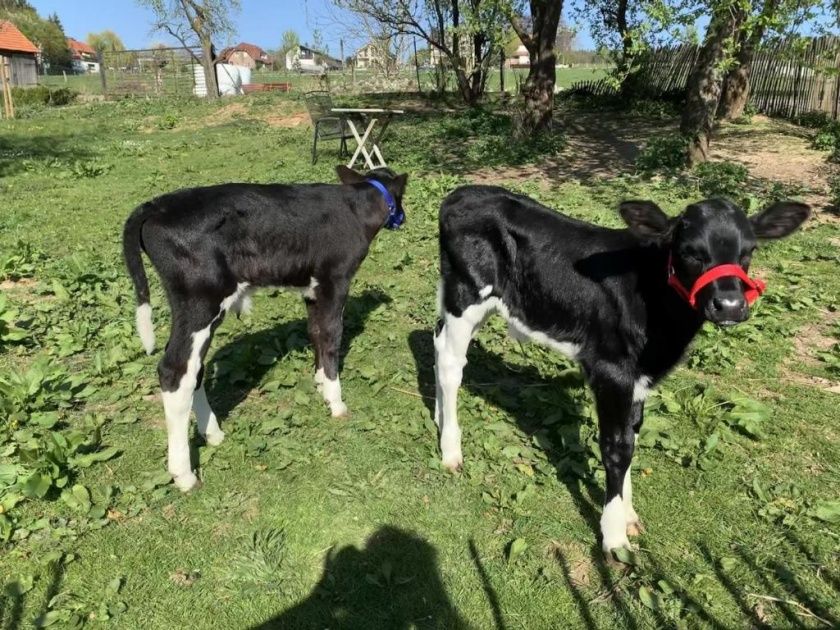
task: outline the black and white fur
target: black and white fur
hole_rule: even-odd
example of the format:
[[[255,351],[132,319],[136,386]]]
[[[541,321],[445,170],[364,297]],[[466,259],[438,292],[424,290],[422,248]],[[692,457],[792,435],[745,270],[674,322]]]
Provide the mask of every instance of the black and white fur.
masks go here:
[[[602,545],[605,551],[629,547],[628,536],[640,532],[640,521],[633,507],[630,468],[635,439],[643,420],[643,404],[648,393],[678,362],[705,319],[722,325],[745,320],[749,313],[740,280],[727,276],[700,290],[696,311],[666,284],[668,255],[672,253],[676,274],[686,287],[712,266],[731,262],[747,269],[758,239],[782,238],[795,230],[809,215],[808,205],[779,202],[750,219],[729,200],[709,199],[689,206],[676,218],[668,218],[652,201],[632,201],[621,204],[620,213],[630,229],[608,229],[566,217],[528,198],[494,186],[465,186],[454,191],[443,201],[440,214],[441,313],[435,336],[437,394],[435,420],[439,429],[443,466],[456,471],[462,466],[461,433],[457,418],[457,396],[471,338],[489,315],[495,311],[507,319],[512,337],[536,341],[579,361],[594,395],[599,420],[600,444],[606,475],[605,507],[601,521]]]
[[[242,312],[250,307],[249,293],[262,286],[280,286],[300,291],[307,306],[309,335],[315,351],[316,381],[334,417],[346,415],[348,409],[342,400],[338,371],[343,311],[352,279],[367,253],[370,244],[385,222],[390,211],[382,193],[366,182],[366,177],[340,165],[336,170],[343,185],[228,184],[180,190],[149,201],[136,208],[125,224],[123,239],[124,256],[137,296],[137,329],[147,354],[153,352],[154,340],[148,283],[141,255],[144,250],[160,276],[172,313],[171,335],[158,367],[168,434],[168,469],[180,490],[187,491],[198,483],[191,466],[188,439],[190,409],[195,411],[199,431],[210,445],[218,445],[224,438],[202,384],[203,364],[213,333],[228,311]],[[388,169],[377,169],[368,175],[384,184],[401,210],[407,175],[398,176]]]

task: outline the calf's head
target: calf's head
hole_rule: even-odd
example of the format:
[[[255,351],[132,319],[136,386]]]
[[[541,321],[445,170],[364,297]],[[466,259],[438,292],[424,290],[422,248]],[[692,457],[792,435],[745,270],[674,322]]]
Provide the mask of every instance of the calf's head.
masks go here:
[[[365,174],[360,173],[340,164],[336,169],[337,174],[341,182],[347,185],[365,183],[370,184],[378,188],[376,182],[384,188],[387,194],[380,188],[383,196],[383,201],[388,207],[389,213],[385,225],[390,228],[395,229],[405,221],[405,214],[402,203],[406,188],[408,178],[407,174],[398,175],[391,169],[384,167],[374,169]]]
[[[670,218],[652,201],[628,201],[621,204],[620,213],[632,232],[643,239],[656,242],[669,252],[668,274],[669,284],[709,321],[719,325],[729,325],[745,321],[749,316],[749,306],[763,288],[763,284],[748,278],[749,265],[759,240],[783,238],[794,232],[810,215],[810,206],[795,202],[777,202],[750,218],[730,200],[717,198],[704,200],[690,205],[678,216]]]

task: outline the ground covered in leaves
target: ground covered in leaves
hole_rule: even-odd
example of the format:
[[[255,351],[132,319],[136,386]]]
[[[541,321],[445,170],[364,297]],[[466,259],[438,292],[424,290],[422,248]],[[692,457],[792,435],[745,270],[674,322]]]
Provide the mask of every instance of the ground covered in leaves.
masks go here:
[[[615,227],[620,199],[650,197],[674,214],[690,200],[722,191],[755,209],[770,199],[809,192],[725,161],[691,173],[666,168],[667,141],[650,142],[655,132],[667,133],[674,120],[667,111],[608,112],[611,129],[653,119],[654,132],[630,136],[635,166],[590,177],[574,171],[551,177],[587,105],[563,105],[565,133],[528,145],[510,142],[510,117],[496,109],[466,111],[433,101],[396,123],[384,150],[397,170],[410,172],[404,229],[380,234],[355,281],[347,307],[342,380],[351,418],[332,420],[314,386],[302,303],[297,296],[267,290],[257,294],[252,317],[225,320],[210,351],[207,393],[228,437],[219,448],[194,441],[203,487],[185,497],[172,487],[165,469],[165,431],[153,357],[145,357],[133,330],[134,298],[120,255],[121,224],[135,204],[178,187],[233,181],[271,182],[334,181],[335,147],[328,147],[315,167],[309,166],[310,127],[291,123],[302,109],[295,96],[262,95],[219,105],[186,101],[126,101],[29,112],[0,126],[0,575],[0,626],[245,628],[267,623],[279,628],[830,627],[840,624],[838,384],[839,374],[840,246],[834,221],[815,221],[790,240],[767,245],[756,257],[756,273],[770,282],[750,321],[732,330],[705,329],[682,366],[650,401],[633,471],[636,507],[647,527],[624,568],[606,567],[596,542],[603,484],[592,403],[577,366],[545,350],[512,342],[500,320],[490,320],[471,347],[460,404],[466,467],[457,477],[440,469],[432,410],[438,203],[455,186],[483,174],[576,217]],[[164,299],[153,277],[157,337],[165,339],[168,323]],[[540,178],[504,177],[519,168],[539,168]]]

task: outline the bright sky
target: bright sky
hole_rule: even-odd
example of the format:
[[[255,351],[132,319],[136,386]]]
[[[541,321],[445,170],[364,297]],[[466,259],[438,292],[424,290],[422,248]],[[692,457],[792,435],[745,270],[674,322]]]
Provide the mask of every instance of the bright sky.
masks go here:
[[[362,42],[348,35],[341,22],[350,20],[335,9],[331,0],[241,0],[241,10],[235,18],[237,33],[231,42],[217,42],[218,47],[242,41],[256,44],[266,49],[279,48],[283,31],[290,29],[297,31],[302,42],[311,42],[313,30],[320,29],[332,55],[339,56],[339,39],[345,39],[345,55],[351,54]],[[144,48],[155,42],[171,42],[170,38],[161,33],[151,33],[152,13],[133,0],[29,0],[44,18],[55,11],[58,15],[68,36],[82,40],[90,33],[108,29],[116,32],[128,48]],[[592,43],[588,33],[581,33],[576,40],[576,48],[592,49]]]

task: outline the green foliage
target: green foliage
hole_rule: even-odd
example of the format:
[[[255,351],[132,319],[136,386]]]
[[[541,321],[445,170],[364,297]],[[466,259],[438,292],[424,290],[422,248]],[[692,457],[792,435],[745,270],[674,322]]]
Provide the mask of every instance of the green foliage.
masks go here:
[[[652,138],[640,151],[636,159],[636,167],[640,172],[649,173],[661,170],[672,171],[684,168],[686,164],[686,158],[687,140],[679,134],[669,134]]]
[[[44,61],[56,69],[68,68],[71,62],[71,58],[65,34],[57,17],[52,16],[48,19],[42,18],[31,5],[24,3],[10,6],[0,7],[0,19],[10,20],[27,38],[42,49]]]
[[[64,106],[72,103],[76,100],[78,93],[68,88],[51,88],[39,85],[39,86],[23,88],[21,87],[16,87],[12,89],[12,93],[15,104],[22,107],[31,106]]]
[[[745,193],[745,187],[748,176],[748,169],[741,164],[727,161],[715,162],[707,161],[699,164],[693,169],[698,179],[698,188],[705,197],[726,197],[743,205],[743,200]]]

